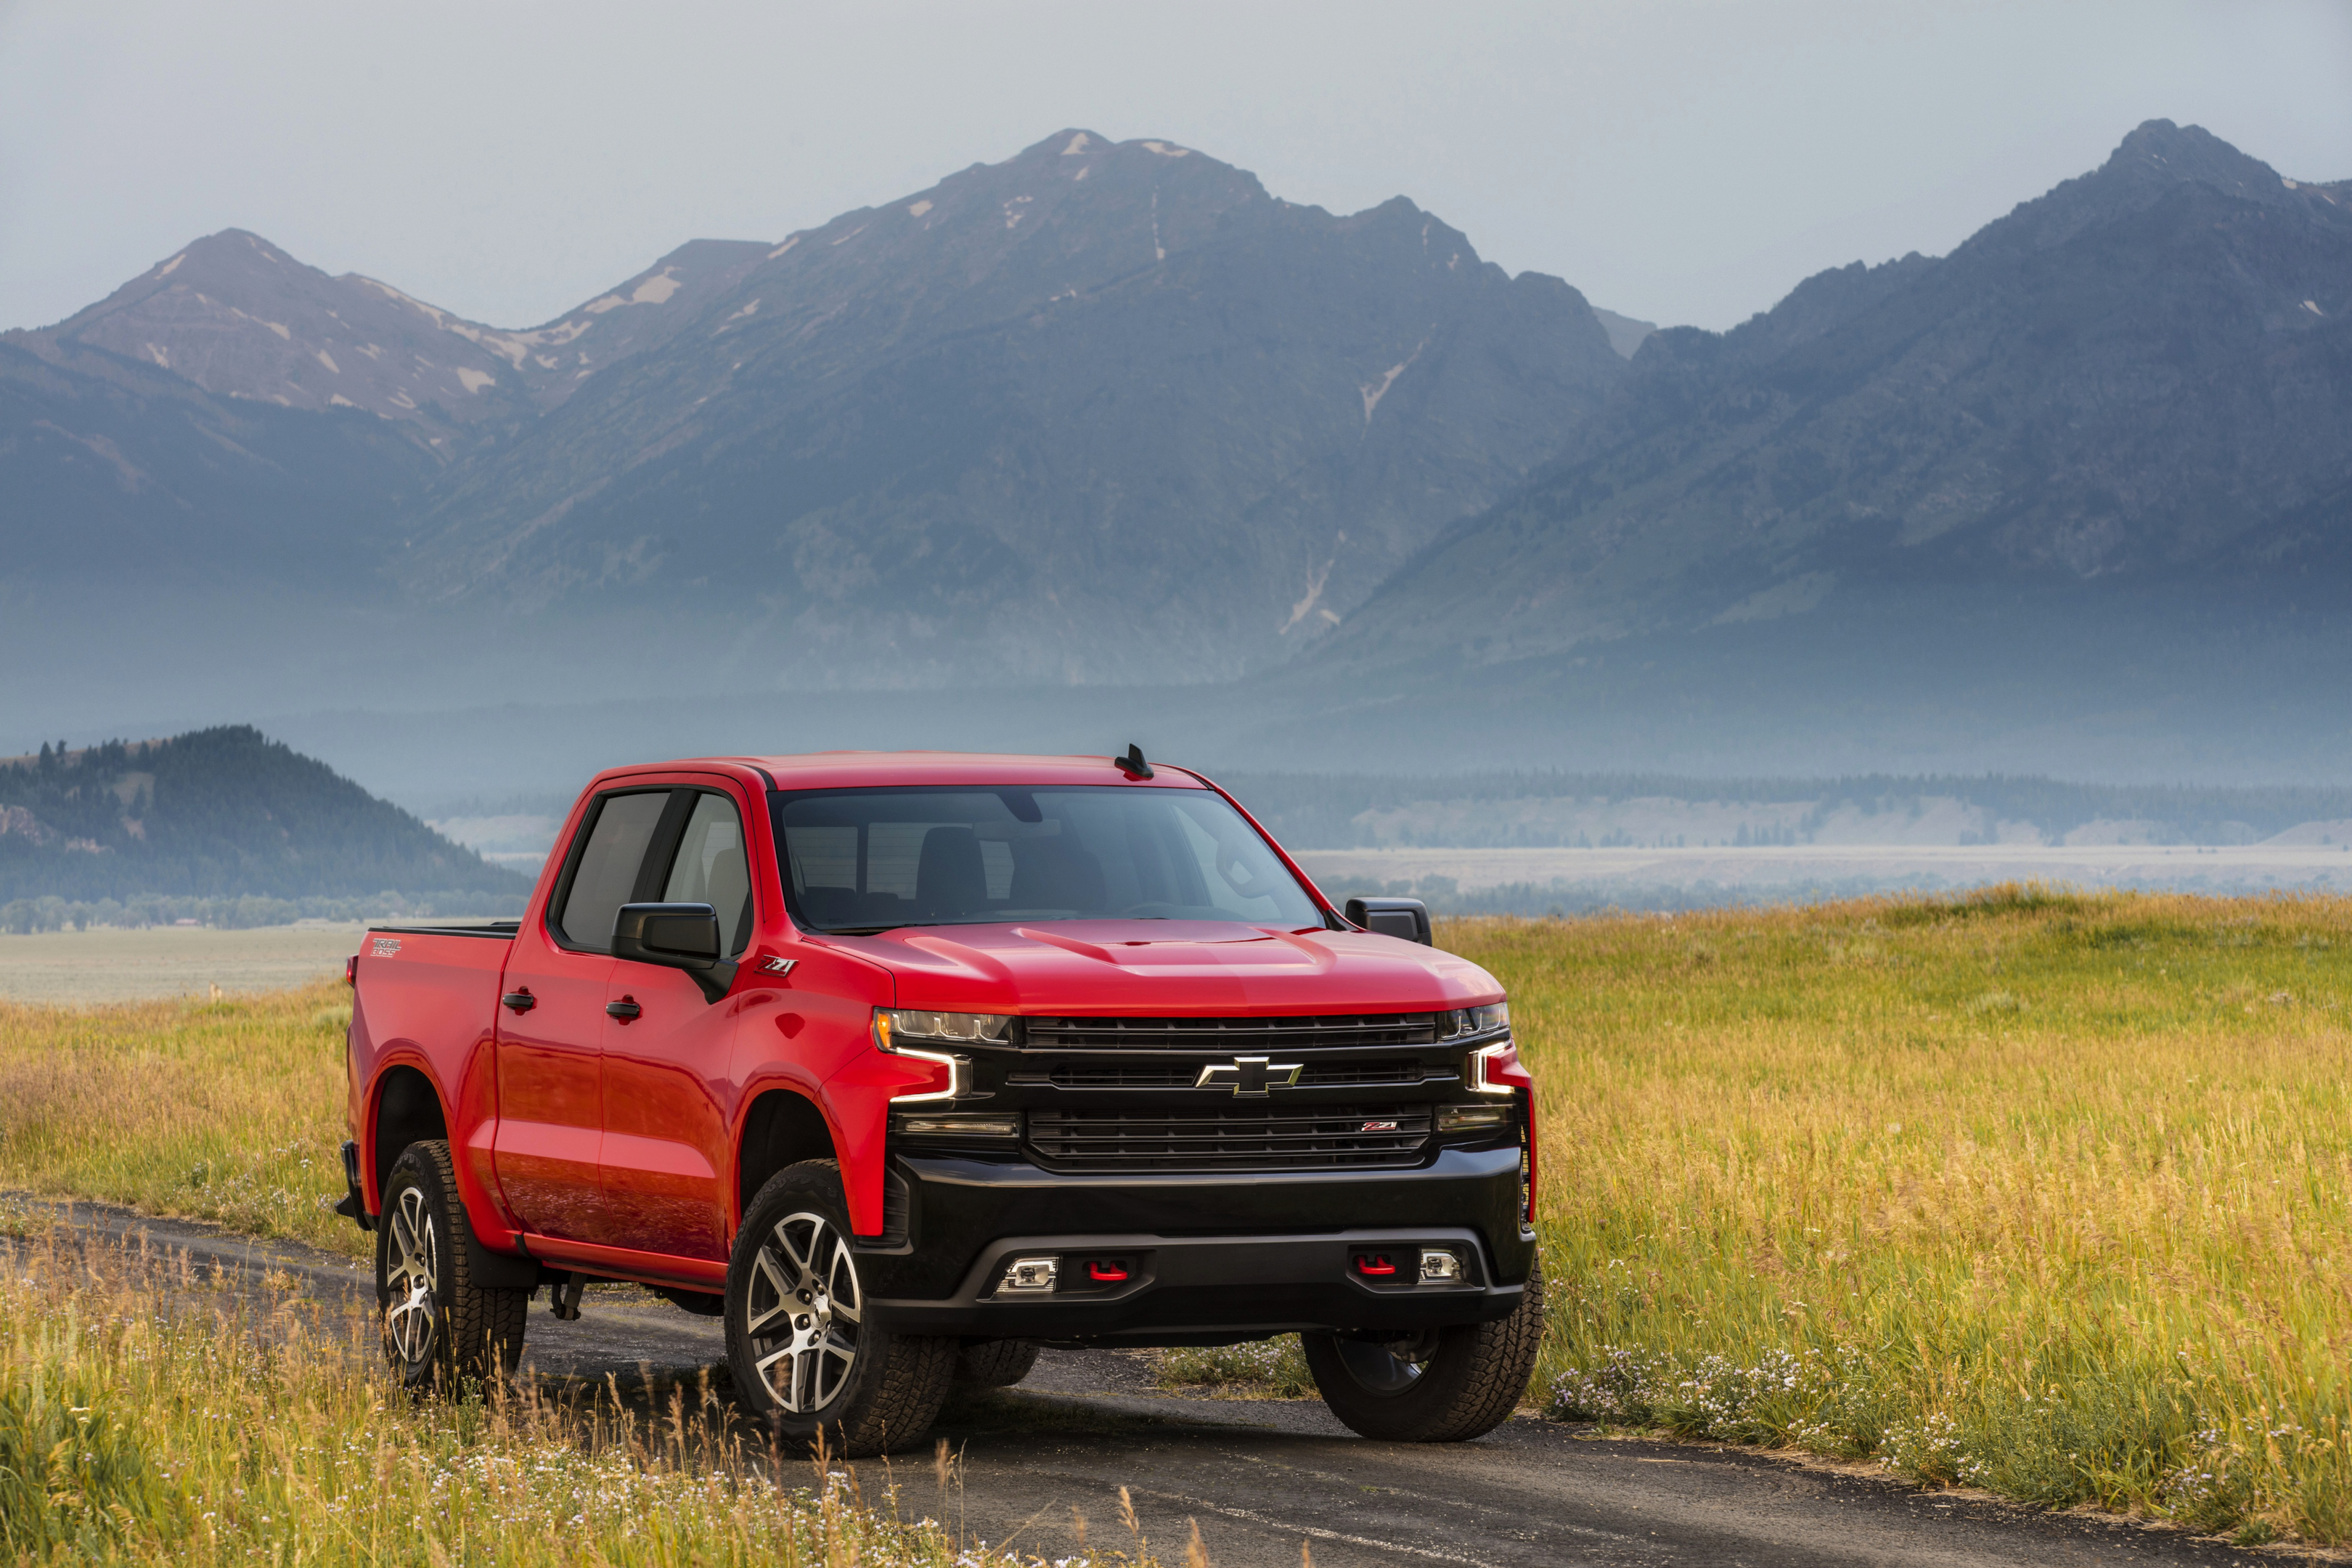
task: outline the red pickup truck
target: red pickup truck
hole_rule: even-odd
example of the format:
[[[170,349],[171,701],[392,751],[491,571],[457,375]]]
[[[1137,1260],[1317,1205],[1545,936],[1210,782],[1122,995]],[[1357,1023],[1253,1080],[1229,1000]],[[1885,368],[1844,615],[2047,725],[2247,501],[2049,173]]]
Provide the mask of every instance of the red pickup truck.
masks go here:
[[[580,796],[520,921],[373,927],[352,962],[345,1214],[374,1233],[386,1354],[413,1386],[496,1378],[516,1366],[530,1300],[544,1286],[558,1318],[576,1317],[586,1281],[638,1281],[690,1311],[722,1317],[735,1389],[781,1433],[866,1454],[921,1437],[954,1382],[1016,1383],[1044,1343],[1132,1346],[1231,1344],[1297,1331],[1328,1407],[1359,1433],[1399,1440],[1461,1440],[1507,1418],[1530,1375],[1541,1330],[1532,1084],[1515,1053],[1503,990],[1478,966],[1429,947],[1427,914],[1409,900],[1332,906],[1244,810],[1207,779],[1129,751],[1124,759],[908,753],[700,759],[605,771]]]

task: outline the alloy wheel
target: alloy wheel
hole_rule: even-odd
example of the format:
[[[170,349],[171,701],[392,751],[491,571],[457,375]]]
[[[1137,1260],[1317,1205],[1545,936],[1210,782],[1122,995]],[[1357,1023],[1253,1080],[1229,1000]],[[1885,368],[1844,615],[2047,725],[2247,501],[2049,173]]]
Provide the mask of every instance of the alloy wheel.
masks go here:
[[[745,1301],[745,1322],[758,1373],[782,1412],[798,1415],[814,1414],[834,1402],[845,1387],[857,1358],[862,1294],[847,1237],[822,1215],[800,1211],[777,1221],[757,1251]]]
[[[438,1242],[436,1218],[423,1191],[415,1186],[403,1188],[389,1221],[393,1258],[386,1274],[391,1298],[384,1319],[385,1337],[399,1360],[411,1367],[423,1363],[434,1350],[437,1321]]]

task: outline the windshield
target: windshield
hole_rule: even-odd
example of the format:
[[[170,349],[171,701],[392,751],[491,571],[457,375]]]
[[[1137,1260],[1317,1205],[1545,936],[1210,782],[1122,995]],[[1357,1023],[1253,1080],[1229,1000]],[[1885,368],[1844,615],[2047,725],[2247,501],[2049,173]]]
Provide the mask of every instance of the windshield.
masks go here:
[[[875,931],[912,925],[1117,918],[1235,921],[1295,928],[1323,925],[1322,911],[1255,831],[1219,795],[1203,790],[1106,786],[1026,789],[908,788],[779,793],[771,796],[789,905],[803,927],[826,931]]]

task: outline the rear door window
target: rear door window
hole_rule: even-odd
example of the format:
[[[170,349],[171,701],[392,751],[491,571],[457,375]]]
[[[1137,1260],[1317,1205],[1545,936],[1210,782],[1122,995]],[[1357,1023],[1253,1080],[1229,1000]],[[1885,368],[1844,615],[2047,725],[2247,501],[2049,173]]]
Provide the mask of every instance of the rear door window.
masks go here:
[[[572,873],[557,922],[558,933],[571,947],[609,953],[619,909],[630,900],[671,792],[665,790],[610,795],[601,799],[584,847]]]

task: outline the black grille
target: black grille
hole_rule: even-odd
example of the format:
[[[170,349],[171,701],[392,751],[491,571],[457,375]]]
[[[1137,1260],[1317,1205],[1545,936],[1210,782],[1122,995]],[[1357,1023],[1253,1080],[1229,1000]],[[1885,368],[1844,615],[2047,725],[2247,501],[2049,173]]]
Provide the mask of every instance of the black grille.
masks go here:
[[[1224,1057],[1288,1050],[1427,1045],[1437,1041],[1437,1016],[1424,1014],[1287,1017],[1176,1018],[1031,1017],[1025,1020],[1026,1045],[1032,1049],[1179,1049]]]
[[[1006,1080],[1013,1086],[1085,1089],[1190,1089],[1196,1085],[1201,1066],[1230,1064],[1230,1059],[1211,1058],[1201,1062],[1148,1062],[1140,1064],[1058,1063],[1044,1070],[1012,1073]],[[1301,1068],[1297,1087],[1409,1087],[1420,1085],[1430,1074],[1421,1062],[1409,1060],[1365,1063],[1309,1063]],[[1231,1082],[1215,1087],[1229,1094]]]
[[[1428,1105],[1303,1108],[1286,1106],[1156,1111],[1095,1110],[1031,1111],[1027,1119],[1029,1145],[1039,1163],[1053,1168],[1102,1171],[1327,1169],[1402,1166],[1416,1163],[1432,1130]]]

